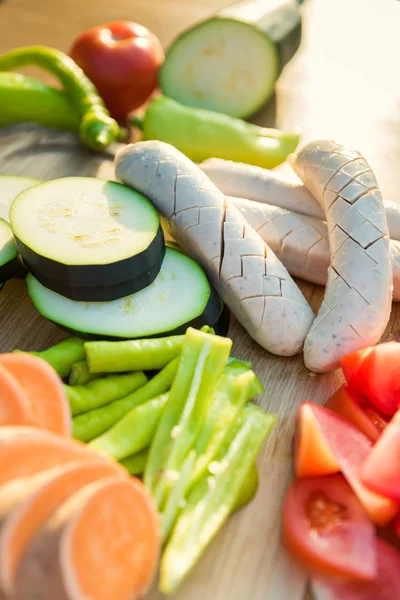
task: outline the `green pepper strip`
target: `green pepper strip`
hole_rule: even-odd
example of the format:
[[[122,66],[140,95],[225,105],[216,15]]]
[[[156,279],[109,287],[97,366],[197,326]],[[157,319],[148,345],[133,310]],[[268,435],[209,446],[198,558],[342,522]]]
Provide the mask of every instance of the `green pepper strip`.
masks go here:
[[[111,428],[131,410],[136,407],[168,391],[176,374],[179,362],[179,357],[172,361],[144,385],[129,395],[97,409],[91,410],[77,416],[73,419],[73,437],[84,442],[88,442],[104,433]]]
[[[84,341],[76,337],[71,337],[43,351],[38,352],[32,351],[28,353],[37,356],[49,363],[56,371],[61,378],[64,378],[68,376],[74,363],[85,359]],[[14,352],[22,352],[18,350],[14,350]]]
[[[56,76],[61,81],[72,104],[81,119],[80,128],[80,136],[83,143],[94,150],[103,150],[113,142],[119,139],[121,135],[121,131],[117,122],[111,118],[104,104],[95,87],[82,70],[70,57],[59,50],[43,46],[29,46],[12,50],[0,56],[0,71],[6,71],[32,65],[42,68]]]
[[[130,456],[125,459],[121,460],[120,463],[131,475],[136,476],[140,476],[144,471],[148,456],[148,448],[147,448]]]
[[[77,362],[72,365],[71,370],[69,375],[68,384],[72,386],[80,385],[84,385],[91,381],[106,376],[102,373],[90,373],[86,360],[82,360]]]
[[[173,592],[194,566],[206,547],[214,537],[232,512],[241,487],[265,439],[276,421],[276,416],[264,414],[259,410],[254,411],[250,409],[242,426],[231,442],[226,453],[220,456],[219,469],[215,468],[213,476],[207,475],[199,481],[189,494],[186,507],[181,514],[174,529],[161,561],[160,589],[165,595]]]
[[[111,429],[101,436],[93,440],[88,444],[92,448],[107,454],[116,460],[120,460],[125,458],[148,447],[153,438],[168,399],[168,393],[151,400],[133,409],[120,421]]]
[[[185,339],[184,335],[180,335],[161,338],[133,340],[116,342],[99,341],[85,342],[85,348],[89,369],[91,373],[104,372],[123,372],[137,370],[158,370],[163,368],[180,354]]]
[[[184,506],[185,502],[185,496],[190,484],[192,469],[194,465],[196,457],[196,453],[192,450],[188,455],[184,462],[178,477],[173,486],[165,504],[165,507],[161,516],[161,535],[162,541],[164,544],[170,534],[178,515]]]
[[[155,500],[156,505],[160,510],[171,486],[171,478],[181,467],[186,456],[192,448],[198,434],[202,427],[207,415],[212,395],[217,381],[222,372],[228,358],[232,343],[230,339],[204,333],[190,328],[186,332],[180,361],[177,374],[171,387],[170,396],[151,446],[144,476],[144,481],[148,490]]]
[[[100,379],[94,380],[83,386],[75,386],[63,385],[68,398],[72,414],[74,416],[105,405],[122,398],[142,386],[147,382],[147,378],[143,372],[136,372],[123,375],[113,375]]]
[[[253,500],[258,490],[259,484],[259,477],[257,467],[255,463],[250,467],[236,500],[232,512],[239,510],[249,503]]]

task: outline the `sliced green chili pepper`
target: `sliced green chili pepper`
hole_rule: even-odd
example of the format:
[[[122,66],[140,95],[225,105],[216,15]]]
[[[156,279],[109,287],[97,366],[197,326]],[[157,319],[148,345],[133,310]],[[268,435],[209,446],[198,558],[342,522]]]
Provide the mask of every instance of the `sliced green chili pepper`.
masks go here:
[[[120,463],[131,475],[136,476],[142,475],[144,471],[148,455],[148,448],[147,448],[130,456],[125,459],[121,460]]]
[[[73,364],[84,359],[85,358],[84,341],[76,337],[71,337],[57,344],[52,346],[46,350],[37,352],[33,351],[28,352],[28,353],[41,358],[50,364],[62,379],[68,376],[71,370]],[[14,350],[14,352],[21,352],[20,350]]]
[[[195,462],[196,456],[195,451],[191,451],[187,458],[186,458],[168,497],[163,511],[161,517],[161,536],[163,543],[167,540],[178,515],[185,505],[185,496],[190,484],[191,476],[191,472]]]
[[[70,103],[65,93],[50,87],[33,78],[18,73],[0,72],[0,127],[19,122],[29,122],[64,130],[78,132],[80,120],[74,108]]]
[[[161,563],[160,590],[167,595],[174,591],[196,563],[206,547],[215,536],[233,510],[241,487],[265,439],[276,421],[276,417],[257,411],[249,410],[244,423],[231,442],[226,453],[220,456],[220,461],[214,465],[213,474],[209,474],[202,478],[191,491],[187,499],[187,504],[179,517],[163,555]]]
[[[73,437],[84,442],[88,442],[99,436],[108,430],[134,408],[164,393],[169,390],[178,368],[179,358],[172,361],[144,385],[132,393],[121,399],[110,403],[100,408],[86,412],[77,416],[73,420]]]
[[[172,99],[160,96],[152,100],[145,114],[143,125],[143,136],[145,140],[158,140],[169,143],[185,154],[195,162],[200,162],[209,158],[214,157],[256,165],[266,168],[272,168],[282,163],[297,147],[299,140],[299,134],[282,132],[275,129],[266,129],[223,114],[204,109],[188,107],[180,104]],[[139,124],[137,119],[133,124]]]
[[[189,328],[186,332],[177,374],[172,385],[168,401],[151,446],[144,476],[145,485],[155,500],[156,505],[160,510],[171,486],[171,479],[180,468],[186,456],[192,448],[198,434],[206,418],[214,389],[228,358],[232,343],[230,339],[208,334]]]
[[[153,438],[168,399],[168,393],[151,400],[133,409],[111,429],[101,436],[93,440],[88,444],[92,448],[107,454],[117,460],[125,458],[148,447]]]
[[[71,370],[69,375],[68,384],[72,386],[80,385],[84,385],[92,380],[100,378],[106,374],[100,373],[90,373],[86,360],[82,360],[77,362],[72,365]]]
[[[119,139],[121,131],[117,122],[111,118],[95,87],[82,70],[71,58],[59,50],[42,46],[29,46],[16,49],[0,55],[0,71],[7,71],[26,66],[34,65],[44,69],[57,77],[63,85],[66,93],[80,119],[79,131],[82,142],[87,146],[95,150],[103,150],[113,142]]]
[[[147,378],[143,372],[136,372],[123,375],[113,375],[92,381],[83,386],[75,386],[63,385],[69,401],[72,414],[74,416],[105,405],[122,398],[142,386],[147,382]]]
[[[158,370],[163,368],[180,354],[185,339],[184,335],[178,335],[162,338],[133,340],[116,342],[99,341],[87,342],[85,345],[86,354],[90,372],[94,373],[101,372],[120,372],[138,370]]]
[[[232,510],[233,512],[239,510],[249,503],[253,500],[258,490],[259,484],[259,477],[257,467],[255,463],[250,467],[245,479],[237,497],[235,504]]]

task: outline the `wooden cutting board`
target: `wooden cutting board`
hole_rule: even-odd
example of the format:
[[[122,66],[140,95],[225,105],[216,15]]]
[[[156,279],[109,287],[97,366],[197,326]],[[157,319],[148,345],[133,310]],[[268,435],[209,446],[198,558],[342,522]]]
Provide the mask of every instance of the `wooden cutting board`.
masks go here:
[[[188,580],[174,597],[178,600],[245,600],[304,600],[307,583],[305,575],[286,555],[280,544],[280,523],[283,494],[291,476],[291,455],[294,418],[298,406],[304,399],[323,404],[341,382],[341,374],[337,372],[328,375],[314,376],[305,369],[301,354],[293,358],[282,358],[271,355],[254,343],[238,323],[233,321],[229,334],[234,341],[234,354],[240,358],[252,361],[254,369],[264,384],[266,391],[258,400],[260,406],[279,415],[279,422],[260,456],[259,465],[261,485],[257,497],[249,506],[232,517],[207,552]],[[0,174],[18,174],[47,179],[69,176],[98,176],[104,178],[114,178],[112,152],[108,155],[93,154],[82,148],[74,135],[28,125],[20,125],[0,129]],[[64,338],[65,334],[38,314],[29,300],[23,280],[14,280],[7,283],[0,294],[0,351],[5,352],[15,348],[40,350]],[[314,309],[318,308],[324,289],[299,281],[300,287]],[[385,334],[385,340],[400,331],[398,304],[393,307],[392,318]],[[156,590],[149,595],[154,600],[162,596]]]

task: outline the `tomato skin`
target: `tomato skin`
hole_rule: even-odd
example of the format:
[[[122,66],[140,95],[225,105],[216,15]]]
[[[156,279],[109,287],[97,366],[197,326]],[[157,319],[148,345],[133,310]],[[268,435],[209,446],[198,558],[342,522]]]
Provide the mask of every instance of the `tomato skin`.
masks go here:
[[[375,442],[380,436],[389,421],[388,417],[384,415],[377,409],[362,397],[357,391],[350,389],[348,385],[344,384],[337,391],[328,401],[325,407],[349,420],[361,430],[371,441]]]
[[[122,120],[126,118],[129,113],[139,107],[150,97],[157,85],[158,71],[164,59],[164,54],[161,44],[156,36],[143,26],[132,22],[120,21],[97,26],[82,33],[74,42],[70,51],[70,55],[83,70],[96,87],[111,114],[114,118]]]
[[[340,358],[340,364],[342,369],[348,385],[351,386],[356,378],[359,371],[363,363],[366,358],[375,347],[368,347],[347,355]]]
[[[369,488],[394,500],[400,503],[400,411],[398,411],[395,416],[386,428],[366,459],[362,471],[362,480]]]
[[[312,589],[315,600],[396,600],[400,598],[400,554],[393,548],[381,540],[377,540],[378,575],[375,581],[367,582],[363,582],[329,579],[318,577],[313,578],[312,583]]]
[[[349,386],[357,390],[363,395],[384,414],[391,416],[395,413],[398,407],[400,398],[400,343],[394,341],[380,344],[374,347],[363,360],[358,370],[349,382]]]
[[[354,493],[341,475],[300,479],[295,480],[288,489],[283,512],[283,535],[286,546],[293,556],[309,569],[323,574],[344,576],[366,580],[373,579],[377,574],[375,530]],[[317,498],[314,512],[310,512],[310,500]],[[322,507],[318,518],[318,511],[322,501]],[[316,510],[317,520],[312,516]]]

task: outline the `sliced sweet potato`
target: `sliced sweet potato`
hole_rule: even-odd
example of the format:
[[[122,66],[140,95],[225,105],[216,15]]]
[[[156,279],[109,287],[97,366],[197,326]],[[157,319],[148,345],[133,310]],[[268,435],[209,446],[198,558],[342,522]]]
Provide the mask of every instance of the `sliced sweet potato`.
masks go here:
[[[11,374],[8,370],[0,365],[0,426],[15,425],[29,425],[29,405],[26,399],[23,388],[15,378]]]
[[[28,480],[28,489],[19,496],[14,498],[14,506],[10,506],[0,517],[0,588],[8,595],[12,596],[16,569],[28,545],[45,521],[68,497],[81,488],[90,483],[99,479],[114,476],[128,477],[126,471],[115,462],[109,461],[97,461],[93,460],[82,460],[52,469]],[[3,500],[2,488],[8,488],[7,484],[0,489],[0,500]]]
[[[68,401],[61,380],[54,369],[43,359],[26,353],[6,353],[0,355],[0,363],[18,382],[23,390],[30,414],[29,419],[31,425],[50,430],[62,435],[71,436],[72,428],[72,419]]]
[[[32,427],[13,427],[0,427],[0,485],[13,479],[24,477],[28,477],[45,470],[80,459],[92,459],[103,461],[108,460],[81,443],[53,433],[48,431]]]
[[[340,466],[327,441],[317,424],[310,403],[304,403],[299,407],[296,424],[294,443],[294,465],[296,476],[300,478],[318,476],[322,474],[326,475],[336,473],[340,471]]]
[[[153,579],[158,561],[159,545],[158,521],[152,500],[141,483],[133,479],[110,478],[87,485],[68,499],[52,516],[34,538],[19,564],[15,580],[15,597],[19,600],[31,600],[36,597],[42,600],[64,600],[90,598],[98,600],[133,600],[144,595]]]

